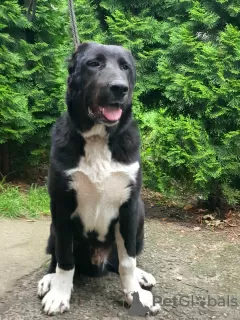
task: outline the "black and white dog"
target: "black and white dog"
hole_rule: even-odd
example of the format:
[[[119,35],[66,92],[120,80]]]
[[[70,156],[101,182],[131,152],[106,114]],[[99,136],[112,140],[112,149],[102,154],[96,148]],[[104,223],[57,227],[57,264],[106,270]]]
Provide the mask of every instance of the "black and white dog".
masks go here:
[[[51,200],[52,223],[48,242],[47,251],[52,257],[48,272],[40,281],[38,287],[38,295],[43,298],[42,303],[44,312],[50,315],[68,310],[73,282],[74,271],[92,276],[98,276],[104,274],[106,270],[119,272],[125,299],[130,306],[133,300],[132,293],[137,292],[143,305],[149,307],[150,313],[157,313],[160,309],[160,305],[153,305],[153,297],[151,292],[142,288],[150,288],[156,283],[153,276],[136,267],[136,256],[141,252],[143,245],[144,206],[140,198],[141,180],[140,157],[139,153],[140,141],[138,129],[132,115],[132,97],[135,81],[135,66],[131,53],[119,46],[110,46],[93,43],[84,43],[79,46],[73,55],[69,65],[69,72],[67,96],[68,112],[58,119],[52,133],[52,144],[49,177],[49,192]]]

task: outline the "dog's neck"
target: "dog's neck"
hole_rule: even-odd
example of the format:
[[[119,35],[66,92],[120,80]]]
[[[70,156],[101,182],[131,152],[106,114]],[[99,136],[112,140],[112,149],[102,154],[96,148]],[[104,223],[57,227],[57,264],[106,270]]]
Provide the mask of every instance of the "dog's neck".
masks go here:
[[[107,133],[106,128],[104,124],[95,124],[90,130],[82,132],[81,133],[85,140],[86,139],[91,138],[93,136],[98,136],[103,137],[101,138],[107,137]]]

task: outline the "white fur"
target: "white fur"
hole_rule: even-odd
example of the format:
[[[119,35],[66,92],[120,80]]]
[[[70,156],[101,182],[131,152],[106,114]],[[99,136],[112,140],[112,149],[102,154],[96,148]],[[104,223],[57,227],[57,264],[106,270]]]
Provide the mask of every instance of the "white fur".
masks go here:
[[[126,302],[130,305],[132,304],[133,298],[132,294],[135,292],[139,292],[139,298],[143,306],[149,307],[151,313],[154,314],[158,313],[161,309],[159,304],[153,305],[153,296],[151,292],[143,289],[140,287],[138,276],[141,270],[136,268],[136,258],[133,258],[128,255],[124,244],[124,240],[121,235],[119,225],[117,222],[115,231],[116,237],[116,241],[118,250],[119,262],[119,271],[121,282],[122,288]],[[153,275],[151,281],[155,282]]]
[[[38,296],[41,297],[45,296],[45,295],[50,289],[51,282],[54,275],[54,273],[50,274],[46,274],[38,283]]]
[[[67,271],[60,269],[62,268],[56,267],[56,273],[46,275],[39,281],[38,286],[38,294],[40,297],[44,296],[42,303],[43,309],[45,313],[49,315],[53,315],[58,313],[62,313],[69,310],[70,306],[69,302],[70,302],[71,293],[73,285],[73,281],[74,269]]]
[[[156,281],[152,274],[148,273],[143,270],[139,268],[136,268],[136,274],[138,281],[140,285],[146,288],[150,288],[156,285]]]
[[[70,188],[76,189],[78,206],[74,214],[79,214],[83,223],[85,234],[90,231],[97,231],[99,235],[98,240],[104,241],[110,224],[111,220],[118,217],[119,211],[119,207],[129,198],[131,190],[128,183],[135,181],[139,167],[139,161],[128,165],[114,161],[108,146],[108,137],[104,125],[97,124],[89,131],[82,134],[86,142],[84,150],[85,156],[81,157],[79,165],[75,168],[67,171],[66,174],[72,178],[72,182],[70,184]]]

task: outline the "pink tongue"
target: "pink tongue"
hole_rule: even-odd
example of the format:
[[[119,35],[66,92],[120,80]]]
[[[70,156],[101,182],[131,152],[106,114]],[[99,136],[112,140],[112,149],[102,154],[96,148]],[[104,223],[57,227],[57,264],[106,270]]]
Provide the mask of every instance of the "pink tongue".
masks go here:
[[[122,113],[122,109],[118,108],[102,108],[102,113],[107,120],[112,121],[116,121],[120,119]]]

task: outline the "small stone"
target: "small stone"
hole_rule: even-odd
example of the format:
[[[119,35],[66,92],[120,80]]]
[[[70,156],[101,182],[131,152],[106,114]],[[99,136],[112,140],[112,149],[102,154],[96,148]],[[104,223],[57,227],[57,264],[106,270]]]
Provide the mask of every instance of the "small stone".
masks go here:
[[[194,227],[194,229],[192,230],[196,231],[200,231],[201,229],[201,227]]]

